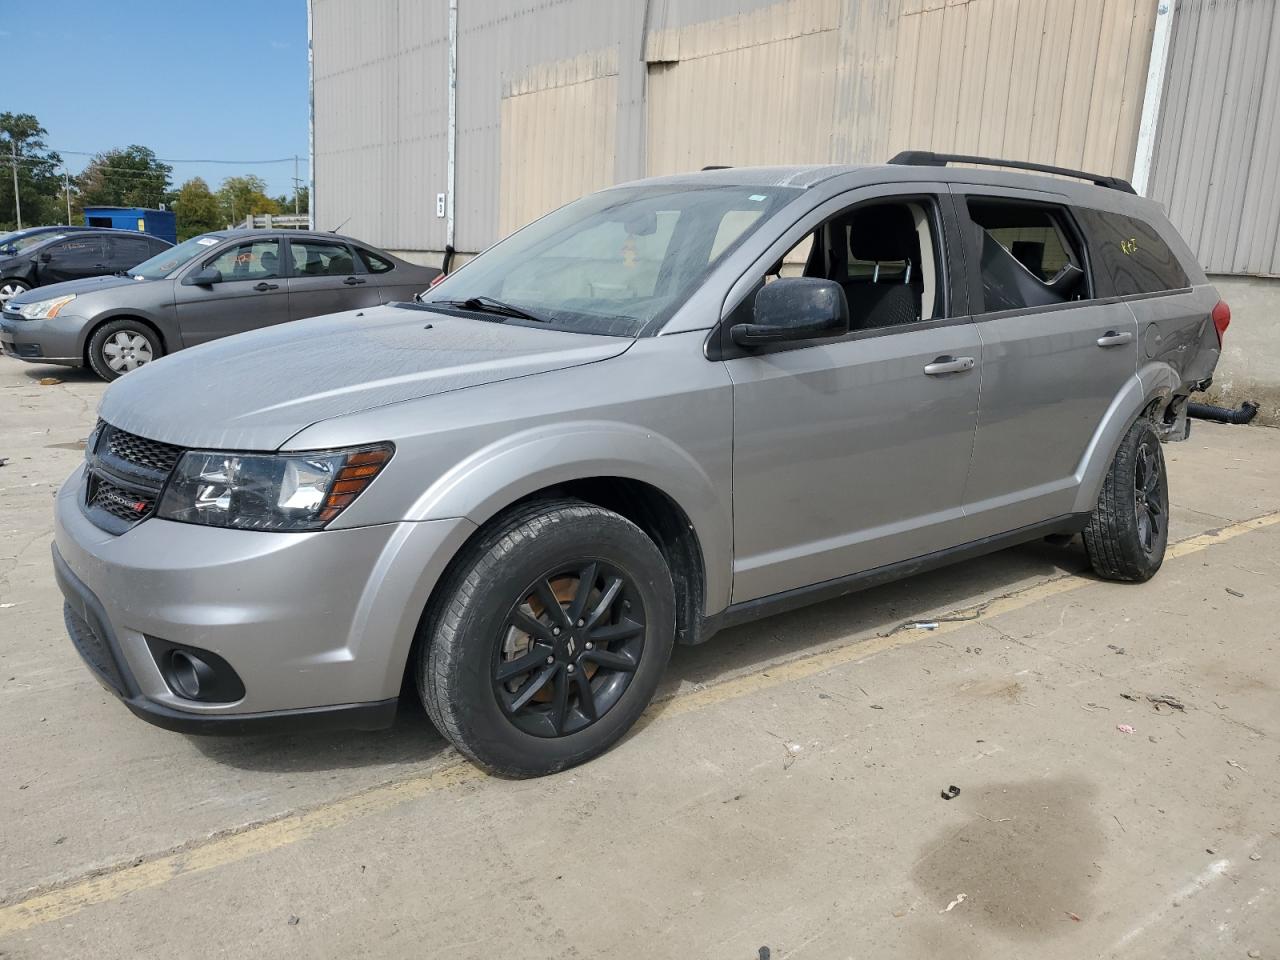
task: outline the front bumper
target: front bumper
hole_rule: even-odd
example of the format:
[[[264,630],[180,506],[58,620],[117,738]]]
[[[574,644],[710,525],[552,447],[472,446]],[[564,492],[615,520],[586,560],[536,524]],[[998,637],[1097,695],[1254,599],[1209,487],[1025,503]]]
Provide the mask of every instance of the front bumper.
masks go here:
[[[58,493],[55,511],[54,568],[66,601],[68,632],[95,676],[140,716],[165,728],[204,733],[238,733],[301,724],[369,728],[388,725],[393,718],[407,657],[425,604],[447,561],[475,528],[466,519],[399,523],[299,534],[230,530],[150,519],[115,537],[88,521],[77,502],[82,468],[78,468]],[[152,652],[157,640],[208,651],[227,661],[244,684],[244,696],[231,703],[197,702],[172,690]]]
[[[7,356],[32,362],[65,365],[83,365],[83,332],[87,322],[84,318],[60,315],[50,320],[22,320],[6,315],[0,317],[0,352]]]

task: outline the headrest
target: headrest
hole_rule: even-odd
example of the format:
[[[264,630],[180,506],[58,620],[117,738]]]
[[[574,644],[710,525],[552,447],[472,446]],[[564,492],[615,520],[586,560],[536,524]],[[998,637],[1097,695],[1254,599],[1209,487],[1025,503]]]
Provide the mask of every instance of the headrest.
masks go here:
[[[868,262],[880,262],[906,260],[913,261],[917,260],[918,239],[913,216],[905,206],[896,204],[863,207],[853,212],[846,221],[849,227],[850,252],[855,259]]]

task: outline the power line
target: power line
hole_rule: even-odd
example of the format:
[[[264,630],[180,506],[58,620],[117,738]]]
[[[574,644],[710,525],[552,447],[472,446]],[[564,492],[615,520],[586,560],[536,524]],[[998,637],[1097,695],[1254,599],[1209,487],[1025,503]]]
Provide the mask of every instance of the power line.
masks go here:
[[[294,161],[293,155],[288,157],[256,160],[205,159],[192,159],[152,158],[159,162],[175,164],[217,164],[240,165],[244,166],[283,163],[290,163]],[[91,157],[98,156],[102,151],[96,153],[90,152],[66,150],[55,150],[51,152],[76,156],[84,156]]]

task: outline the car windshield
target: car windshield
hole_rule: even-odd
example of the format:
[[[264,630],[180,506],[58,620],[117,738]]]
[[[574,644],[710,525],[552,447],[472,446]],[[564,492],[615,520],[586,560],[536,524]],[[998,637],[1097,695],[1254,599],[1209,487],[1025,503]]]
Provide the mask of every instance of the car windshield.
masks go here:
[[[422,296],[423,302],[484,315],[495,320],[570,331],[633,337],[655,332],[693,292],[713,267],[779,208],[800,193],[796,188],[727,186],[644,186],[604,191],[572,202],[503,240]]]
[[[20,254],[38,245],[64,237],[66,234],[58,232],[41,232],[32,234],[14,233],[0,237],[0,254],[11,256]]]
[[[201,235],[187,240],[175,246],[166,249],[129,270],[129,275],[137,279],[151,280],[165,278],[197,256],[222,241],[222,237],[215,235]]]

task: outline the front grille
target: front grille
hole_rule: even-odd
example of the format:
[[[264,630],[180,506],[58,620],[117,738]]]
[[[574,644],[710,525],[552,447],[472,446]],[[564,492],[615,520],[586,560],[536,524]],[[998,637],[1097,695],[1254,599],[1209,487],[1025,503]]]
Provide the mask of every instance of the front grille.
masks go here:
[[[114,534],[120,534],[154,514],[164,486],[183,452],[183,448],[126,432],[100,420],[86,452],[87,469],[83,495],[84,512],[96,525]]]
[[[97,508],[121,520],[133,523],[150,516],[155,507],[155,495],[149,495],[119,486],[100,474],[91,474],[87,497],[87,506],[92,509]]]
[[[106,450],[125,462],[167,474],[176,464],[183,451],[181,447],[152,440],[122,431],[107,424],[103,424],[104,435],[100,444],[104,442]]]
[[[116,661],[106,643],[94,630],[91,625],[72,608],[70,604],[64,604],[64,622],[69,635],[82,658],[99,677],[119,694],[124,695],[126,691],[124,680]]]

